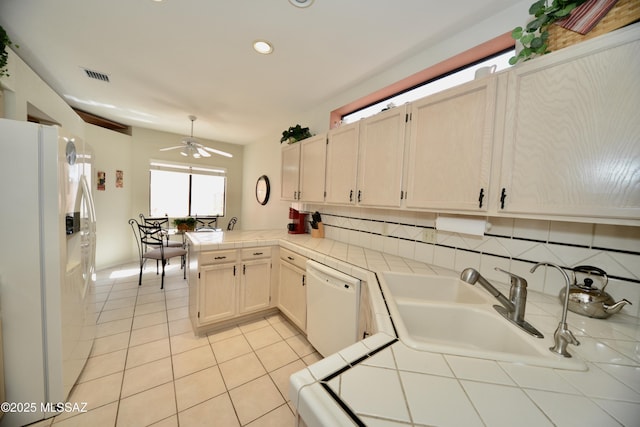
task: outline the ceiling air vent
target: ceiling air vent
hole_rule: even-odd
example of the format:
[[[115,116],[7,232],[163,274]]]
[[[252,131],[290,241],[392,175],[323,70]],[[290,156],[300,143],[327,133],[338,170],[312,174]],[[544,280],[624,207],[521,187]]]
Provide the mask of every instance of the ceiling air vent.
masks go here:
[[[106,74],[99,72],[87,69],[83,69],[88,77],[94,79],[100,80],[105,82],[109,82],[109,78]]]

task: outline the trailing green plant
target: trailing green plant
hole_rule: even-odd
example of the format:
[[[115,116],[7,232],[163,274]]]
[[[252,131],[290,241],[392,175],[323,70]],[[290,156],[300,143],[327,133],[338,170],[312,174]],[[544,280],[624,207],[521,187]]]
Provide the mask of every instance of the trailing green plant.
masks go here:
[[[284,142],[293,143],[312,136],[310,132],[308,126],[303,128],[298,123],[295,127],[291,127],[287,130],[283,131],[281,140],[279,141],[282,143]]]
[[[512,32],[512,38],[521,43],[522,47],[518,54],[510,58],[509,62],[512,66],[521,61],[525,61],[537,56],[549,53],[547,40],[549,36],[548,29],[550,25],[557,21],[569,16],[574,9],[588,0],[538,0],[530,6],[529,13],[534,17],[524,28],[520,27],[516,27]]]
[[[9,76],[6,68],[8,60],[8,52],[6,51],[6,47],[13,47],[18,48],[19,46],[13,43],[10,39],[8,35],[2,26],[0,26],[0,77]]]

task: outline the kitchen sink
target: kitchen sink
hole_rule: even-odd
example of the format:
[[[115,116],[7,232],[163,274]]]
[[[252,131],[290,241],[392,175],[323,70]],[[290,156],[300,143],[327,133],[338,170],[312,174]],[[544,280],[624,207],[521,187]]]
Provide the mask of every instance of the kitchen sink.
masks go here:
[[[423,275],[407,273],[386,272],[382,272],[381,275],[384,282],[394,298],[414,298],[420,300],[424,300],[444,302],[453,302],[469,304],[480,304],[493,301],[482,290],[463,282],[457,277],[452,277],[432,275]]]
[[[448,277],[399,273],[382,273],[382,285],[391,315],[401,341],[416,350],[433,352],[562,369],[575,370],[587,370],[586,365],[577,358],[565,358],[548,351],[553,342],[549,333],[549,339],[539,339],[526,333],[498,314],[492,307],[494,301],[486,297],[476,288],[453,277]]]

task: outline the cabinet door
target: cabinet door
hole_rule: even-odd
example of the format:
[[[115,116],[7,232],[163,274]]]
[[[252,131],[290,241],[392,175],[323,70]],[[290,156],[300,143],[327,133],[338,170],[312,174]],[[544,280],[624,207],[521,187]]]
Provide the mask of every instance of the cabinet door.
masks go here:
[[[315,136],[299,142],[300,146],[300,186],[298,199],[307,202],[324,202],[324,194],[326,155],[326,134]]]
[[[360,128],[357,201],[359,205],[368,206],[393,207],[400,207],[401,199],[406,122],[407,120],[406,105],[388,110],[361,121]]]
[[[326,203],[355,204],[356,196],[358,152],[359,121],[330,131],[328,135],[326,175]]]
[[[298,200],[300,168],[300,143],[295,143],[283,147],[281,153],[281,199],[286,200]]]
[[[263,260],[247,261],[243,262],[240,288],[239,305],[239,313],[245,313],[262,309],[268,308],[270,303],[271,277],[271,262],[269,258]]]
[[[280,277],[278,307],[293,323],[303,331],[306,331],[306,298],[305,271],[287,262],[280,261]]]
[[[237,267],[233,264],[223,264],[219,265],[202,266],[200,270],[200,284],[199,314],[198,318],[201,325],[233,317],[236,313],[236,273]]]
[[[425,98],[414,103],[411,108],[411,125],[409,151],[408,180],[406,206],[412,208],[426,208],[483,211],[487,210],[493,136],[495,103],[496,99],[496,78],[492,77],[479,80]]]
[[[597,38],[588,42],[589,52],[584,52],[581,45],[568,51],[573,57],[559,53],[537,59],[514,69],[509,78],[501,183],[499,190],[504,196],[499,210],[503,212],[636,219],[640,218],[640,104],[640,43],[637,30],[634,41],[618,41],[613,44],[599,46]],[[608,40],[608,36],[599,40]]]

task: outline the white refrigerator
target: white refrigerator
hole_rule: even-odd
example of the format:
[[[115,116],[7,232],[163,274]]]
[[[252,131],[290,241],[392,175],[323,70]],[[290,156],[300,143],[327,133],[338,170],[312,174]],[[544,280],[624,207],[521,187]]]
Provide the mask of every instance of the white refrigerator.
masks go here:
[[[0,118],[0,314],[2,326],[5,401],[14,406],[3,406],[10,411],[4,413],[0,426],[21,426],[56,414],[50,410],[54,404],[66,401],[88,358],[95,337],[95,251],[96,237],[95,214],[91,193],[92,153],[82,140],[64,134],[62,128]]]

